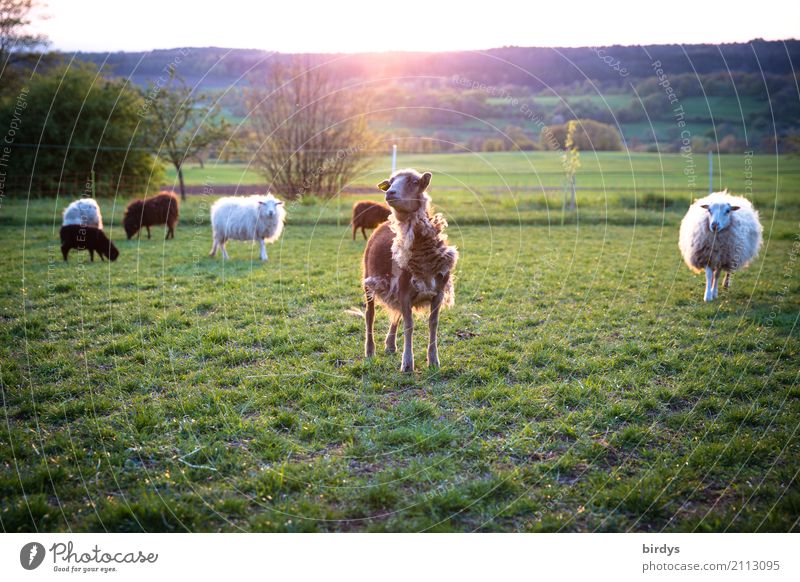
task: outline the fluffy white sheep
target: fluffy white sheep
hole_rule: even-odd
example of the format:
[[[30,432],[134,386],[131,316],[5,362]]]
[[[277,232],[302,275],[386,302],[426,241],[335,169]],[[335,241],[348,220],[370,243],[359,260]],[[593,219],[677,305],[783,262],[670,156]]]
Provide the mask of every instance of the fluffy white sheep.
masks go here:
[[[283,229],[286,213],[283,202],[277,199],[272,194],[241,197],[222,197],[211,206],[211,220],[213,231],[213,243],[210,256],[215,257],[217,249],[221,249],[224,260],[229,258],[225,246],[227,240],[260,241],[260,259],[264,261],[268,260],[265,243],[274,243],[280,236]]]
[[[695,201],[690,207],[681,223],[679,237],[679,248],[685,263],[696,274],[705,270],[706,282],[704,301],[709,302],[718,296],[719,277],[723,270],[727,273],[722,287],[728,289],[731,272],[747,267],[759,252],[762,242],[762,227],[759,220],[758,213],[747,199],[731,195],[726,191],[714,193]]]
[[[90,198],[85,198],[71,202],[64,211],[63,216],[62,226],[75,225],[94,227],[99,229],[103,229],[103,222],[99,206],[95,200]]]

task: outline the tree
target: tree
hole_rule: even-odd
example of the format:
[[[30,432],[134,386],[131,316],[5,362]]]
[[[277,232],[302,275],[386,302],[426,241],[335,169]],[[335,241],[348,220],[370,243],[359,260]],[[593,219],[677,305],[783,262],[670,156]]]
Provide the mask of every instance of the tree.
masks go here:
[[[25,53],[47,44],[47,39],[45,35],[28,33],[25,28],[32,22],[29,18],[31,12],[36,8],[37,4],[34,0],[0,0],[0,67],[4,67],[22,58]]]
[[[102,195],[137,195],[160,186],[163,175],[161,164],[137,143],[142,103],[140,93],[123,80],[106,78],[95,66],[84,63],[58,66],[43,74],[35,73],[19,96],[0,104],[0,125],[11,129],[6,137],[11,141],[3,169],[7,174],[8,190],[73,197],[92,192]]]
[[[297,57],[290,60],[273,64],[262,84],[254,82],[246,97],[258,146],[255,156],[255,164],[272,186],[291,199],[310,193],[325,197],[335,196],[348,183],[366,168],[377,143],[377,137],[369,130],[365,114],[369,98],[363,87],[356,90],[347,89],[324,65],[312,66],[310,59]]]
[[[46,46],[48,41],[45,35],[29,33],[26,28],[31,24],[30,16],[38,4],[35,0],[0,0],[0,86],[13,92],[17,85],[17,73],[13,66],[29,58],[31,52],[38,48]]]
[[[155,154],[173,165],[178,175],[181,199],[186,199],[183,166],[187,159],[198,158],[210,147],[223,143],[230,137],[231,129],[226,120],[219,115],[219,107],[216,103],[207,105],[210,100],[206,94],[196,92],[171,68],[167,76],[150,83],[144,95],[144,106],[141,112],[147,121],[147,142]]]
[[[623,145],[620,134],[615,126],[588,119],[578,119],[573,138],[574,143],[580,150],[601,151],[622,151]],[[564,147],[568,128],[567,124],[546,126],[542,130],[540,140],[542,145],[550,149],[560,149]]]
[[[566,208],[568,193],[570,200],[569,208],[573,212],[576,208],[576,173],[580,166],[580,159],[579,150],[576,144],[575,140],[578,124],[577,120],[570,120],[567,124],[567,129],[564,147],[562,154],[562,166],[564,170],[566,180],[564,198],[562,208],[562,226],[564,222],[564,216]]]
[[[505,149],[511,151],[533,151],[540,147],[527,136],[522,128],[514,125],[507,125],[504,131],[505,137],[504,139]]]
[[[498,138],[486,138],[482,143],[481,150],[485,152],[500,152],[505,150],[505,145],[503,140]]]

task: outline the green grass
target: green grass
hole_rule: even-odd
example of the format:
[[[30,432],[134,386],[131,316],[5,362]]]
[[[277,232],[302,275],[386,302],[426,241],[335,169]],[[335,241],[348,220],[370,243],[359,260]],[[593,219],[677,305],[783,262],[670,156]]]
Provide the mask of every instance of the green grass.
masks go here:
[[[752,115],[759,114],[769,119],[770,110],[768,102],[749,96],[736,97],[732,92],[730,96],[682,97],[678,104],[684,108],[686,126],[678,127],[673,105],[660,94],[647,105],[647,120],[634,122],[618,121],[628,119],[622,111],[631,107],[641,115],[641,103],[633,94],[539,95],[534,97],[535,105],[543,111],[551,111],[560,106],[570,106],[578,117],[586,117],[586,110],[580,106],[588,104],[605,114],[600,119],[617,125],[621,135],[628,145],[659,143],[661,148],[679,143],[683,129],[690,131],[692,137],[705,137],[717,142],[730,133],[739,139],[748,138],[752,148],[770,135],[768,129],[754,126],[750,119]],[[542,127],[534,121],[520,114],[520,105],[513,105],[508,97],[491,97],[486,100],[491,109],[479,119],[465,116],[456,125],[427,125],[407,128],[416,136],[431,136],[442,133],[461,143],[467,143],[473,138],[503,138],[503,131],[509,124],[521,127],[533,140],[538,141]],[[374,130],[383,133],[390,133],[398,128],[394,121],[374,122]]]
[[[406,154],[399,152],[398,166],[422,168],[435,172],[433,188],[468,190],[474,193],[490,192],[510,195],[521,188],[536,190],[562,188],[563,174],[559,153],[550,152],[518,152],[443,154]],[[708,163],[705,151],[689,157],[673,154],[594,152],[582,152],[577,184],[579,188],[600,191],[600,199],[615,201],[622,192],[627,197],[656,190],[686,200],[704,195],[708,186]],[[745,171],[749,167],[753,174],[752,188],[759,206],[787,198],[779,193],[800,191],[800,157],[756,155],[748,159],[744,155],[726,154],[714,157],[715,188],[744,192],[746,187]],[[195,165],[187,165],[185,172],[186,183],[192,185],[263,184],[266,189],[266,181],[248,164],[211,164],[202,169]],[[390,170],[390,160],[387,147],[387,155],[375,157],[371,169],[347,186],[372,189]],[[168,184],[175,184],[175,173],[171,170],[167,172]]]
[[[727,121],[742,123],[751,113],[766,113],[770,110],[767,103],[754,97],[744,96],[737,98],[734,94],[725,96],[689,97],[681,97],[680,103],[684,108],[687,118],[694,119],[701,119],[709,123],[712,117],[716,122]],[[572,106],[578,103],[590,103],[594,106],[616,114],[620,110],[640,102],[635,96],[623,94],[596,95],[550,95],[538,96],[534,98],[535,103],[541,107],[552,109],[565,103]],[[650,111],[651,118],[655,115],[668,114],[667,119],[671,119],[672,112],[665,99],[665,108],[660,111]],[[490,104],[497,106],[505,106],[505,101],[501,98],[488,100]]]
[[[481,176],[481,160],[445,156],[402,161],[438,169],[430,193],[450,219],[450,238],[460,249],[456,306],[440,318],[440,371],[425,369],[423,322],[416,336],[417,372],[399,374],[399,355],[363,359],[363,320],[351,312],[364,308],[358,282],[363,241],[351,242],[345,218],[350,201],[289,205],[289,224],[266,264],[259,263],[257,247],[233,242],[230,262],[209,259],[208,198],[193,197],[183,205],[175,240],[125,240],[118,222],[124,201],[103,201],[107,228],[122,253],[117,263],[89,263],[84,252],[62,263],[57,238],[61,200],[4,201],[1,211],[0,362],[4,419],[0,435],[0,525],[6,531],[728,531],[797,531],[800,465],[797,307],[800,301],[799,189],[782,188],[772,211],[762,211],[766,245],[759,259],[713,305],[702,304],[703,281],[683,267],[675,245],[681,209],[627,204],[625,197],[587,190],[579,212],[561,228],[559,212],[549,214],[541,192],[506,194],[435,189]],[[493,155],[493,166],[512,175],[520,162]],[[602,164],[623,168],[628,160],[608,156]],[[650,158],[640,158],[643,171],[659,165]],[[382,334],[388,322],[381,312],[376,325]]]

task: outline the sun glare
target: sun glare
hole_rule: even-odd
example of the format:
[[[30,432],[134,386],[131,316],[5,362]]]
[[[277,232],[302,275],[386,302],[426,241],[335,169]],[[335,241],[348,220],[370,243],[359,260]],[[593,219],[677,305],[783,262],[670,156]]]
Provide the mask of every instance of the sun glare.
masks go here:
[[[311,3],[305,2],[254,4],[243,0],[178,2],[144,0],[134,3],[110,3],[99,0],[50,0],[46,12],[52,17],[37,24],[37,28],[51,38],[55,49],[70,51],[147,50],[157,48],[216,46],[294,52],[356,52],[479,50],[504,46],[551,46],[556,47],[642,44],[743,42],[754,38],[781,39],[796,37],[800,15],[800,3],[784,3],[766,0],[746,18],[732,19],[723,27],[711,25],[719,18],[715,5],[677,0],[670,4],[669,10],[657,15],[646,4],[624,0],[616,3],[574,2],[568,10],[560,3],[524,3],[501,0],[473,8],[460,4],[407,0],[402,3],[349,0],[333,3]]]

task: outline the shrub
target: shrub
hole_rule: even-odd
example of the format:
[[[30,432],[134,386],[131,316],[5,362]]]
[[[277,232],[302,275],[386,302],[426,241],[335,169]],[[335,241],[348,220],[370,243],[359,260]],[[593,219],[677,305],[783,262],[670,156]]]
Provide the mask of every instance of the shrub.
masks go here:
[[[583,151],[621,151],[623,147],[621,136],[617,128],[611,125],[588,119],[577,120],[578,124],[574,138],[576,147]],[[543,127],[540,137],[540,143],[544,147],[552,150],[556,144],[559,149],[563,149],[567,135],[567,123]]]
[[[43,74],[35,74],[16,99],[4,100],[0,106],[0,125],[13,131],[7,174],[7,189],[10,194],[30,191],[34,195],[59,195],[70,198],[92,190],[92,178],[97,196],[140,194],[161,185],[163,167],[153,156],[138,147],[137,127],[140,121],[139,115],[143,102],[139,93],[123,80],[104,78],[93,64],[73,64],[56,67]]]

